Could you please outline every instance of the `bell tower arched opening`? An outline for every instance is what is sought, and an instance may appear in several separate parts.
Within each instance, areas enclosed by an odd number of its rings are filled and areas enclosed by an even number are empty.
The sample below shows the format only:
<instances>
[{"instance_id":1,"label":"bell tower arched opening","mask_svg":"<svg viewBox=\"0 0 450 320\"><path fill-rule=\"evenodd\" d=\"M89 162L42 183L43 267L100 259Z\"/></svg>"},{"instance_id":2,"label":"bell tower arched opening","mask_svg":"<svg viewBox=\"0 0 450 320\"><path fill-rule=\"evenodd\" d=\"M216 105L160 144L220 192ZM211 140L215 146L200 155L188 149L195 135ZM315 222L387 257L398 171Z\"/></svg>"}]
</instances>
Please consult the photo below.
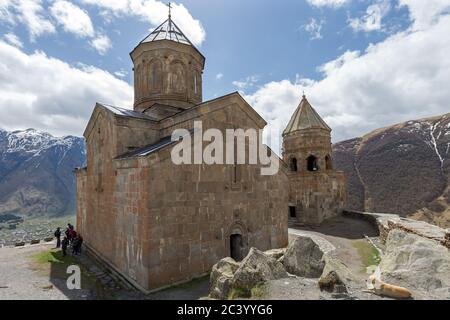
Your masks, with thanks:
<instances>
[{"instance_id":1,"label":"bell tower arched opening","mask_svg":"<svg viewBox=\"0 0 450 320\"><path fill-rule=\"evenodd\" d=\"M312 172L320 170L319 169L317 156L316 158L314 155L310 155L307 159L307 170Z\"/></svg>"}]
</instances>

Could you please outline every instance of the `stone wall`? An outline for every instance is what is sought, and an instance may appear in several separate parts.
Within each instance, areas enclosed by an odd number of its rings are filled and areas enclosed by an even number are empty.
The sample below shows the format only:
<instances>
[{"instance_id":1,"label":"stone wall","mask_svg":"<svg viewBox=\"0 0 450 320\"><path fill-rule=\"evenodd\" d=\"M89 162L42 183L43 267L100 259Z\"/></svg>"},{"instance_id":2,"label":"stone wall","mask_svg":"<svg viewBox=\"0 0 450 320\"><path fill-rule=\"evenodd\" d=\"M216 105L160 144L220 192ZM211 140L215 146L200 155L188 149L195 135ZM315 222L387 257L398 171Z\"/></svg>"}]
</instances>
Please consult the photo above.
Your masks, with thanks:
<instances>
[{"instance_id":1,"label":"stone wall","mask_svg":"<svg viewBox=\"0 0 450 320\"><path fill-rule=\"evenodd\" d=\"M141 43L131 54L134 66L135 110L142 111L149 107L154 103L167 104L173 106L184 108L188 108L193 106L202 102L202 76L205 60L203 56L192 46L171 41L160 40L162 41Z\"/></svg>"},{"instance_id":2,"label":"stone wall","mask_svg":"<svg viewBox=\"0 0 450 320\"><path fill-rule=\"evenodd\" d=\"M230 234L241 234L244 240L245 254L250 247L254 246L263 250L287 246L287 194L281 191L287 181L280 176L267 178L260 176L258 167L246 166L241 169L241 180L237 183L232 182L232 166L219 165L215 166L185 165L174 167L169 158L160 159L165 154L169 157L169 148L154 156L140 160L151 179L143 178L142 183L149 185L147 208L142 208L148 218L148 238L144 246L146 254L143 258L143 263L148 269L149 279L148 288L152 289L185 280L206 273L219 260L230 255Z\"/></svg>"},{"instance_id":3,"label":"stone wall","mask_svg":"<svg viewBox=\"0 0 450 320\"><path fill-rule=\"evenodd\" d=\"M449 230L446 230L434 225L425 222L401 217L395 214L362 212L350 210L345 210L343 214L346 216L357 219L363 219L373 224L379 231L379 236L382 241L385 242L388 236L389 232L395 229L399 229L406 232L418 235L422 237L437 241L438 242L450 249Z\"/></svg>"},{"instance_id":4,"label":"stone wall","mask_svg":"<svg viewBox=\"0 0 450 320\"><path fill-rule=\"evenodd\" d=\"M87 168L81 169L75 169L76 183L76 188L77 210L77 230L80 234L84 236L85 225L87 209L87 196L86 192L87 184Z\"/></svg>"},{"instance_id":5,"label":"stone wall","mask_svg":"<svg viewBox=\"0 0 450 320\"><path fill-rule=\"evenodd\" d=\"M319 224L325 220L335 216L341 213L345 207L346 201L346 182L345 175L341 172L334 171L324 172L317 172L289 173L290 189L290 193L289 206L296 206L296 218L300 223L309 224Z\"/></svg>"}]
</instances>

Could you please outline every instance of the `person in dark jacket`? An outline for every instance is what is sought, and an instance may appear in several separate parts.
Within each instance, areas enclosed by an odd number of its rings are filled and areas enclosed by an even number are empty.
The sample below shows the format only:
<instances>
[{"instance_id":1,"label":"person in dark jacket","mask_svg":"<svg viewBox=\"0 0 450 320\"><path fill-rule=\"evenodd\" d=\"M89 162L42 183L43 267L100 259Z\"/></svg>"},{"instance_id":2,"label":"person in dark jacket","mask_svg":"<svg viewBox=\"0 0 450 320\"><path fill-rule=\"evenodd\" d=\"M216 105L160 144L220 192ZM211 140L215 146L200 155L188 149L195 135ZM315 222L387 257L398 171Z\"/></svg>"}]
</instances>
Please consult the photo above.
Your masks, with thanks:
<instances>
[{"instance_id":1,"label":"person in dark jacket","mask_svg":"<svg viewBox=\"0 0 450 320\"><path fill-rule=\"evenodd\" d=\"M77 255L81 254L81 249L83 241L83 237L82 239L81 235L78 235L73 241L73 245L72 243L73 248L72 253L73 255Z\"/></svg>"},{"instance_id":2,"label":"person in dark jacket","mask_svg":"<svg viewBox=\"0 0 450 320\"><path fill-rule=\"evenodd\" d=\"M78 242L77 253L80 254L81 254L81 251L83 242L83 238L80 234L78 237Z\"/></svg>"},{"instance_id":3,"label":"person in dark jacket","mask_svg":"<svg viewBox=\"0 0 450 320\"><path fill-rule=\"evenodd\" d=\"M61 244L62 252L63 256L65 257L67 254L67 248L69 244L69 240L66 238L68 237L64 237L64 238Z\"/></svg>"},{"instance_id":4,"label":"person in dark jacket","mask_svg":"<svg viewBox=\"0 0 450 320\"><path fill-rule=\"evenodd\" d=\"M59 227L58 227L55 232L54 235L55 236L57 241L56 248L60 248L61 244L61 231Z\"/></svg>"}]
</instances>

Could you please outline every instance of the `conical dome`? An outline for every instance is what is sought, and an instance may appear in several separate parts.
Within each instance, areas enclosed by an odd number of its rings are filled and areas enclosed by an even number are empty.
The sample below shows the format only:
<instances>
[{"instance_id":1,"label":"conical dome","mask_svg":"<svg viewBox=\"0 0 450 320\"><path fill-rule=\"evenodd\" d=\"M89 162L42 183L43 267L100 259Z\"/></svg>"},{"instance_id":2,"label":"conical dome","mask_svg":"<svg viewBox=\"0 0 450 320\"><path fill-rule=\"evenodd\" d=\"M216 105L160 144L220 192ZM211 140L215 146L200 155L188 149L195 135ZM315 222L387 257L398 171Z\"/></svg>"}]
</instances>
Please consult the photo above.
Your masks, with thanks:
<instances>
[{"instance_id":1,"label":"conical dome","mask_svg":"<svg viewBox=\"0 0 450 320\"><path fill-rule=\"evenodd\" d=\"M145 39L141 41L141 43L150 42L161 40L169 40L189 45L194 46L192 43L176 24L173 21L170 16L169 18L148 35Z\"/></svg>"},{"instance_id":2,"label":"conical dome","mask_svg":"<svg viewBox=\"0 0 450 320\"><path fill-rule=\"evenodd\" d=\"M310 129L315 128L324 129L331 132L331 129L314 109L308 101L304 95L303 98L297 108L283 133L285 135L301 130Z\"/></svg>"}]
</instances>

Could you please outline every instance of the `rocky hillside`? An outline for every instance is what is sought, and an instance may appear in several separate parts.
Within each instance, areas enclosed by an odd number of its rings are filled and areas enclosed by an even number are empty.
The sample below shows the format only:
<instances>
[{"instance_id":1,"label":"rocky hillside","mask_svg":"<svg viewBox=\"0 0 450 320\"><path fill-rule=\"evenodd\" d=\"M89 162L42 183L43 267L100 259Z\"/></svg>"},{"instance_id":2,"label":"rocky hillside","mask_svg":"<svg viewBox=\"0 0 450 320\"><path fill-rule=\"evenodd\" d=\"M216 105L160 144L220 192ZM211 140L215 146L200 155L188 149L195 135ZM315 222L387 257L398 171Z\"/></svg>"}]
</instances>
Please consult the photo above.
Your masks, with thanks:
<instances>
[{"instance_id":1,"label":"rocky hillside","mask_svg":"<svg viewBox=\"0 0 450 320\"><path fill-rule=\"evenodd\" d=\"M27 216L53 215L73 214L75 206L75 184L73 169L82 166L85 161L85 144L82 138L70 136L62 137L55 137L47 133L31 129L20 131L8 132L0 129L0 215L13 214Z\"/></svg>"},{"instance_id":2,"label":"rocky hillside","mask_svg":"<svg viewBox=\"0 0 450 320\"><path fill-rule=\"evenodd\" d=\"M450 113L442 116L406 122L374 131L362 137L334 144L334 160L336 167L346 173L348 180L349 209L359 210L394 213L433 223L443 227L450 227Z\"/></svg>"}]
</instances>

